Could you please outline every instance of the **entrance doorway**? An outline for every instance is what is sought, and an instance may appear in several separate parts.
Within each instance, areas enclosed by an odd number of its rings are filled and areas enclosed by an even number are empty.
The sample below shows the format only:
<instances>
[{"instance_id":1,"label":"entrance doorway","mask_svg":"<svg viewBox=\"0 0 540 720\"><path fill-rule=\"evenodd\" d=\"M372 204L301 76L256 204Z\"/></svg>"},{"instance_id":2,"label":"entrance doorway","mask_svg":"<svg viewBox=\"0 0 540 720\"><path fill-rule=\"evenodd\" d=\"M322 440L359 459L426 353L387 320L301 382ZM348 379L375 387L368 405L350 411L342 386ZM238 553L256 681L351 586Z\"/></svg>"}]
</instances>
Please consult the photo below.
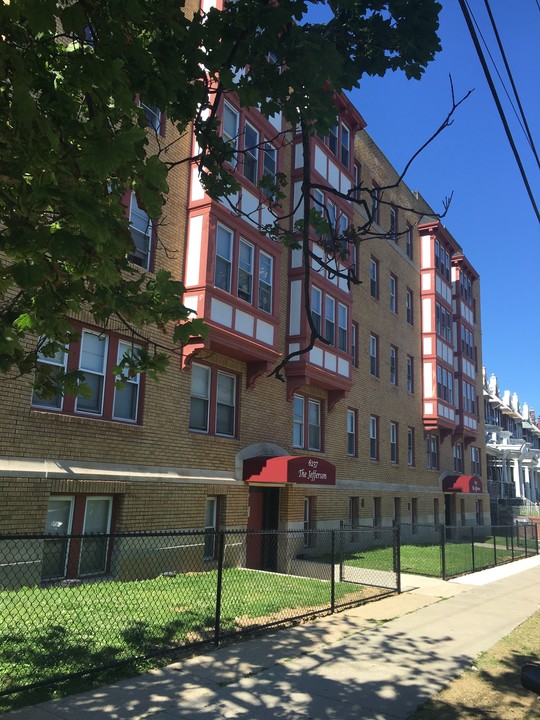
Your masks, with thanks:
<instances>
[{"instance_id":1,"label":"entrance doorway","mask_svg":"<svg viewBox=\"0 0 540 720\"><path fill-rule=\"evenodd\" d=\"M249 487L249 515L247 527L248 531L246 558L248 567L255 569L277 571L278 541L277 534L273 533L265 534L264 531L277 531L279 523L279 488L267 487L261 488Z\"/></svg>"},{"instance_id":2,"label":"entrance doorway","mask_svg":"<svg viewBox=\"0 0 540 720\"><path fill-rule=\"evenodd\" d=\"M456 498L455 494L444 494L445 502L445 524L447 529L446 531L447 537L450 537L452 532L452 531L448 529L456 525Z\"/></svg>"}]
</instances>

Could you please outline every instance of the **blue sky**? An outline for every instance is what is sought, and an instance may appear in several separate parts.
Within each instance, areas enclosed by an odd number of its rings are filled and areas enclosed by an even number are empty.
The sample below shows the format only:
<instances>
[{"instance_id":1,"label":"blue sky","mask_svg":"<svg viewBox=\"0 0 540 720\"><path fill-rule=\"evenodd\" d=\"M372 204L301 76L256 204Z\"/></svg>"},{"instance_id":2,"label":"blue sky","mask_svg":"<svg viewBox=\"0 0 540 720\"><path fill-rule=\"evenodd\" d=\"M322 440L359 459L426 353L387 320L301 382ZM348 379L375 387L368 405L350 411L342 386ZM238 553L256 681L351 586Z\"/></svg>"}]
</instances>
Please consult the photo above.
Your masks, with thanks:
<instances>
[{"instance_id":1,"label":"blue sky","mask_svg":"<svg viewBox=\"0 0 540 720\"><path fill-rule=\"evenodd\" d=\"M350 96L368 124L367 130L395 167L400 171L409 158L437 127L450 108L451 99L448 75L452 75L456 97L460 97L472 88L475 92L458 111L454 122L415 162L405 179L410 188L419 190L436 211L442 208L442 199L454 191L451 208L443 221L480 275L482 303L483 360L488 375L495 372L501 392L507 389L518 393L521 404L527 402L540 416L540 328L537 293L540 285L540 228L499 117L457 0L444 0L439 29L443 48L420 81L409 81L399 73L380 78L366 78ZM536 0L491 0L490 4L536 147L540 154L540 11ZM497 79L497 88L538 205L540 201L540 170ZM510 92L483 0L468 1Z\"/></svg>"}]
</instances>

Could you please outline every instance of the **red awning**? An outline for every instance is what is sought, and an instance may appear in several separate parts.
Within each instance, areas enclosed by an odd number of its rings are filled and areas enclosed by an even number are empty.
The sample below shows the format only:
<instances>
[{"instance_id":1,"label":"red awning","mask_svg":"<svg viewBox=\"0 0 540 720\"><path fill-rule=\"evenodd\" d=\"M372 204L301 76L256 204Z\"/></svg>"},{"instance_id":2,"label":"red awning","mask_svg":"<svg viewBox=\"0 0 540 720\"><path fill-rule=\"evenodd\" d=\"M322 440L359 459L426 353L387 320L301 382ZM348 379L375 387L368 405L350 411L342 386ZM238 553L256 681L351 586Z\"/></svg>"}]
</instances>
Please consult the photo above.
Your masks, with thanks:
<instances>
[{"instance_id":1,"label":"red awning","mask_svg":"<svg viewBox=\"0 0 540 720\"><path fill-rule=\"evenodd\" d=\"M336 479L336 470L333 464L323 459L309 456L279 456L277 457L257 457L249 458L244 461L243 479L249 483L262 483L276 485L281 485L289 483L315 485L335 485Z\"/></svg>"},{"instance_id":2,"label":"red awning","mask_svg":"<svg viewBox=\"0 0 540 720\"><path fill-rule=\"evenodd\" d=\"M443 479L443 492L457 492L481 494L483 492L482 480L476 475L469 476L465 475L449 475Z\"/></svg>"}]
</instances>

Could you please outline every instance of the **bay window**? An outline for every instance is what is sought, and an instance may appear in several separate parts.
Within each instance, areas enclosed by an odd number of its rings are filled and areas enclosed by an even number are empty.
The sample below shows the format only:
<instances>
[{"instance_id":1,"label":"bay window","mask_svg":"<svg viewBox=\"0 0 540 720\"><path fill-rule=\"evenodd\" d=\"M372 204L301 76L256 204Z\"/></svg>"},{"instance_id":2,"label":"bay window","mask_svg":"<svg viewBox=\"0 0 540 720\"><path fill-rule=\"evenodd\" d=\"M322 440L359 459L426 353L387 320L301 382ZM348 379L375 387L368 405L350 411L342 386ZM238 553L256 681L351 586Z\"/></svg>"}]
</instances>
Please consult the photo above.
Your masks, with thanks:
<instances>
[{"instance_id":1,"label":"bay window","mask_svg":"<svg viewBox=\"0 0 540 720\"><path fill-rule=\"evenodd\" d=\"M338 348L342 351L346 353L348 349L348 315L347 306L346 306L338 302Z\"/></svg>"},{"instance_id":2,"label":"bay window","mask_svg":"<svg viewBox=\"0 0 540 720\"><path fill-rule=\"evenodd\" d=\"M253 278L254 250L254 246L240 237L239 247L238 292L238 297L250 303L252 302Z\"/></svg>"},{"instance_id":3,"label":"bay window","mask_svg":"<svg viewBox=\"0 0 540 720\"><path fill-rule=\"evenodd\" d=\"M244 132L244 158L243 160L244 176L253 183L257 184L258 178L259 134L255 128L246 122Z\"/></svg>"},{"instance_id":4,"label":"bay window","mask_svg":"<svg viewBox=\"0 0 540 720\"><path fill-rule=\"evenodd\" d=\"M234 151L238 151L239 119L239 113L231 106L226 101L223 108L222 127L222 139L229 144ZM237 163L237 157L236 152L229 161L232 166L235 167Z\"/></svg>"},{"instance_id":5,"label":"bay window","mask_svg":"<svg viewBox=\"0 0 540 720\"><path fill-rule=\"evenodd\" d=\"M273 275L273 258L267 254L261 251L259 254L259 284L258 307L265 312L272 313L272 297Z\"/></svg>"},{"instance_id":6,"label":"bay window","mask_svg":"<svg viewBox=\"0 0 540 720\"><path fill-rule=\"evenodd\" d=\"M215 277L214 282L215 286L227 292L231 291L232 248L233 244L233 232L218 223L217 227L216 242Z\"/></svg>"},{"instance_id":7,"label":"bay window","mask_svg":"<svg viewBox=\"0 0 540 720\"><path fill-rule=\"evenodd\" d=\"M321 401L312 399L301 395L294 395L293 402L293 446L297 448L301 448L318 451L322 449L321 406Z\"/></svg>"}]
</instances>

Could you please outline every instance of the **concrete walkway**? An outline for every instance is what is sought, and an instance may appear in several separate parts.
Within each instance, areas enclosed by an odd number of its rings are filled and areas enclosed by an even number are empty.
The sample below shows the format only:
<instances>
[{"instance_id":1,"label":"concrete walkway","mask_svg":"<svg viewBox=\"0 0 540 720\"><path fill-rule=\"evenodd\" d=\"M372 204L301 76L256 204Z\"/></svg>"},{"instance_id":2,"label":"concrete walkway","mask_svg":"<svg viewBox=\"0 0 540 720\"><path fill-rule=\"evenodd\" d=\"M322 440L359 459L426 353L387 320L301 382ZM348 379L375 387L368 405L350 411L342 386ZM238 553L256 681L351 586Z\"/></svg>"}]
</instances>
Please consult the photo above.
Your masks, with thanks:
<instances>
[{"instance_id":1,"label":"concrete walkway","mask_svg":"<svg viewBox=\"0 0 540 720\"><path fill-rule=\"evenodd\" d=\"M403 575L403 594L244 642L240 642L110 686L60 700L48 702L6 714L6 720L183 720L213 720L235 718L242 720L394 720L407 718L418 706L472 664L473 660L540 608L540 555L449 582L409 575Z\"/></svg>"}]
</instances>

